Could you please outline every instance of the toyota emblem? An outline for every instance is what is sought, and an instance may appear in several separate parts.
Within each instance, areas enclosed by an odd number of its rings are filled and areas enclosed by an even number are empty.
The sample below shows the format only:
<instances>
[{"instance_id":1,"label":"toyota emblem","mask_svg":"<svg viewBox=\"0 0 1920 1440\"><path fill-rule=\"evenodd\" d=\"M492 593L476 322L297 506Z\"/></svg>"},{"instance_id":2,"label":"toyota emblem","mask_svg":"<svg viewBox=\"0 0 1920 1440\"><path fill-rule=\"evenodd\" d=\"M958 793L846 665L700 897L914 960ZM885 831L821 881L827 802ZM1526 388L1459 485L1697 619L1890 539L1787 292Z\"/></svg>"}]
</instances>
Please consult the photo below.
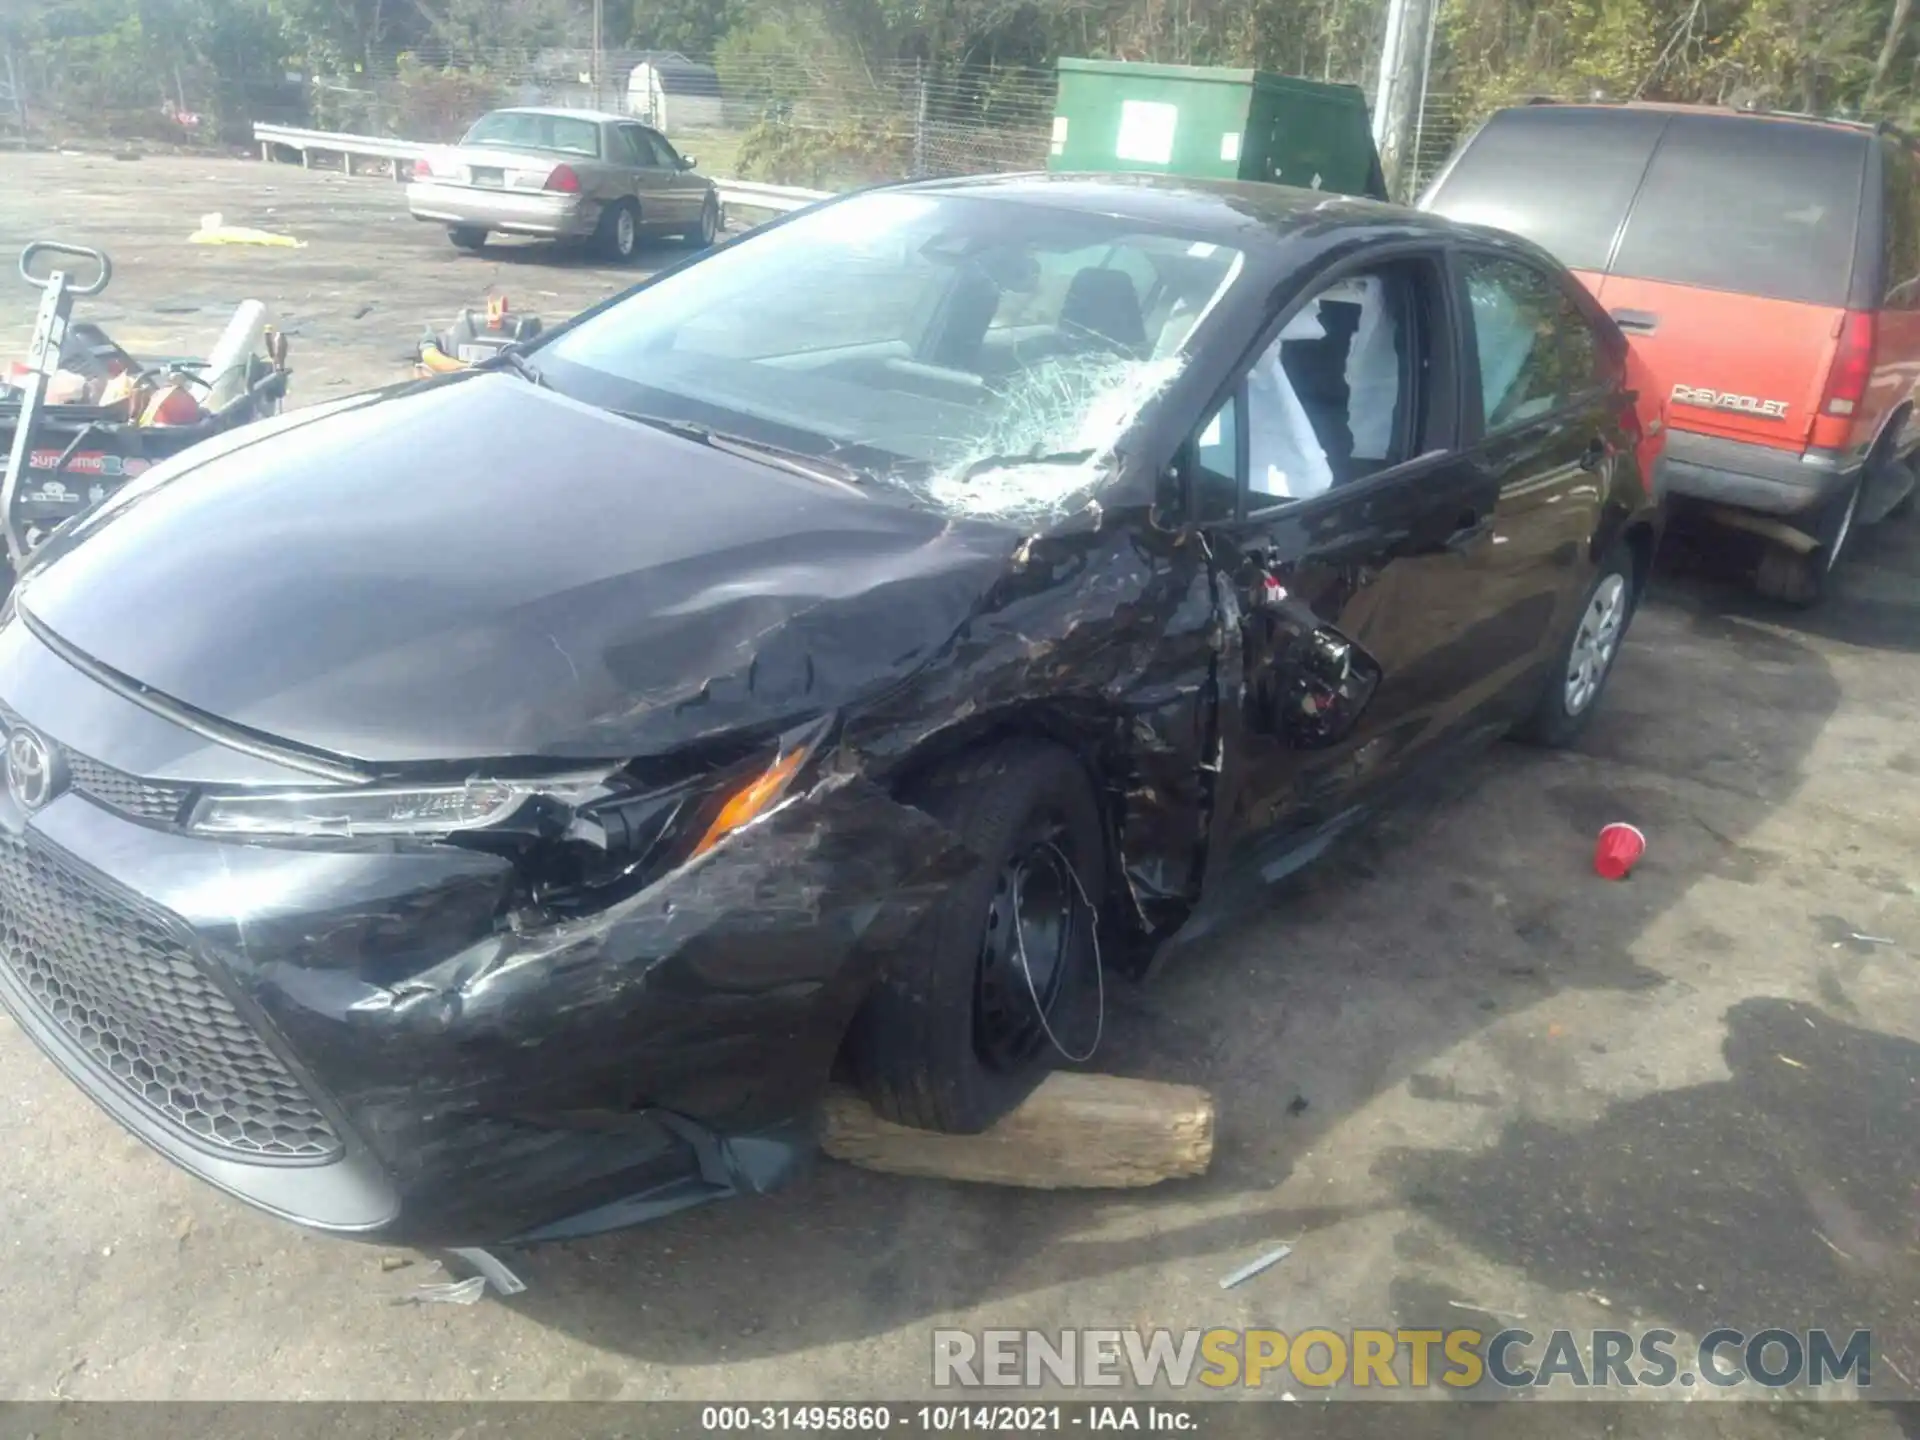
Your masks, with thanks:
<instances>
[{"instance_id":1,"label":"toyota emblem","mask_svg":"<svg viewBox=\"0 0 1920 1440\"><path fill-rule=\"evenodd\" d=\"M21 726L13 731L7 740L5 766L8 789L17 803L27 811L36 811L52 799L57 790L56 757L49 744L31 729Z\"/></svg>"}]
</instances>

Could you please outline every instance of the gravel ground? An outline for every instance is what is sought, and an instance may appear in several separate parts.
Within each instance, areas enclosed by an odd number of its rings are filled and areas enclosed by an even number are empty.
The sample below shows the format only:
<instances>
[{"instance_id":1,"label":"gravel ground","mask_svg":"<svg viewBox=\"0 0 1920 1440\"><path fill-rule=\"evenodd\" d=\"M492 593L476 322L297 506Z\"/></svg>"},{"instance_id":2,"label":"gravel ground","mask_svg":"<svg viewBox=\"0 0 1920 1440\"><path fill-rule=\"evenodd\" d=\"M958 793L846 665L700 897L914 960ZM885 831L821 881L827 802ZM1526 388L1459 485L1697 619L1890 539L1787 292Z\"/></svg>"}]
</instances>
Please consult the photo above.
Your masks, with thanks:
<instances>
[{"instance_id":1,"label":"gravel ground","mask_svg":"<svg viewBox=\"0 0 1920 1440\"><path fill-rule=\"evenodd\" d=\"M523 1257L527 1295L468 1308L398 1306L432 1262L303 1235L240 1207L171 1169L84 1102L14 1029L0 1021L0 1398L847 1398L927 1394L932 1326L1358 1326L1668 1327L1695 1338L1718 1323L1874 1329L1876 1393L1912 1395L1920 1373L1920 989L1920 737L1920 534L1909 520L1863 538L1834 602L1810 617L1769 612L1697 564L1670 567L1634 628L1600 718L1578 752L1553 756L1502 746L1325 864L1236 931L1186 948L1152 984L1113 995L1112 1067L1212 1087L1220 1104L1217 1162L1208 1178L1127 1195L1039 1194L884 1178L824 1162L783 1193ZM0 155L0 254L38 235L106 246L120 267L112 291L86 310L133 350L204 348L241 297L266 299L293 334L296 404L399 377L416 336L497 285L520 307L559 319L632 276L520 245L468 259L407 217L392 183L231 161ZM1866 1405L1808 1415L1745 1404L1689 1426L1743 1436L1920 1434L1898 1413ZM1652 848L1631 883L1600 883L1586 865L1595 829L1612 818L1641 824ZM210 210L304 239L304 250L202 248L185 239ZM1681 1411L1560 1409L1553 1433L1670 1433ZM24 346L33 297L22 285L0 316L0 355ZM1292 1258L1230 1292L1218 1277L1282 1240ZM1536 1433L1511 1410L1457 1422L1463 1434Z\"/></svg>"}]
</instances>

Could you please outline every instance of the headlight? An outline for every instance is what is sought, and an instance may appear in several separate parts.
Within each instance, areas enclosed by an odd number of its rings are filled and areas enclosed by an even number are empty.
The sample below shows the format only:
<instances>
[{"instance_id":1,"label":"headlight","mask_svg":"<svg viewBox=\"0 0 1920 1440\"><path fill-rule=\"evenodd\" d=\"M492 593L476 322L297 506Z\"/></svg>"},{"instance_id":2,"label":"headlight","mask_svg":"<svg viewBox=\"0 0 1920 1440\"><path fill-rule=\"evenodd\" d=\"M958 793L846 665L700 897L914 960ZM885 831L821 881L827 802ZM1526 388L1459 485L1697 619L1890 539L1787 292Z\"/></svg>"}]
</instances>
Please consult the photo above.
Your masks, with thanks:
<instances>
[{"instance_id":1,"label":"headlight","mask_svg":"<svg viewBox=\"0 0 1920 1440\"><path fill-rule=\"evenodd\" d=\"M198 801L187 827L200 834L241 837L318 838L404 837L430 839L504 824L543 799L571 808L606 792L607 773L533 782L478 780L446 785L210 794Z\"/></svg>"},{"instance_id":2,"label":"headlight","mask_svg":"<svg viewBox=\"0 0 1920 1440\"><path fill-rule=\"evenodd\" d=\"M578 847L631 861L646 858L650 871L694 859L780 806L831 724L824 719L788 734L771 750L741 764L673 785L642 787L616 767L537 780L470 779L459 783L208 793L195 804L186 827L196 834L246 839L410 838L429 841L482 831L574 842Z\"/></svg>"}]
</instances>

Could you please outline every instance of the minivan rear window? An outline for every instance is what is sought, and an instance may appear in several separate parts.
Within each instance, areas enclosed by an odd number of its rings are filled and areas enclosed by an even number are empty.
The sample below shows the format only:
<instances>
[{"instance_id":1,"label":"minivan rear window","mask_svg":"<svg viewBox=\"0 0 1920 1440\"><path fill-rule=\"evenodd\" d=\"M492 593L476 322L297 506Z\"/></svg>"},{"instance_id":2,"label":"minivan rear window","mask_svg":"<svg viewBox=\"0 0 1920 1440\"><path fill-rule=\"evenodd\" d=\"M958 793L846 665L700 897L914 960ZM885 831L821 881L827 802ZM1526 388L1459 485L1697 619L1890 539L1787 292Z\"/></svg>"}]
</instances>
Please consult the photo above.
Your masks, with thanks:
<instances>
[{"instance_id":1,"label":"minivan rear window","mask_svg":"<svg viewBox=\"0 0 1920 1440\"><path fill-rule=\"evenodd\" d=\"M1612 274L1837 307L1847 303L1853 269L1868 146L1864 133L1844 128L1736 116L1675 114L1643 185L1613 263Z\"/></svg>"},{"instance_id":2,"label":"minivan rear window","mask_svg":"<svg viewBox=\"0 0 1920 1440\"><path fill-rule=\"evenodd\" d=\"M1573 106L1538 106L1499 111L1480 130L1423 206L1452 219L1509 230L1539 244L1572 270L1603 271L1612 245L1669 115L1665 112Z\"/></svg>"}]
</instances>

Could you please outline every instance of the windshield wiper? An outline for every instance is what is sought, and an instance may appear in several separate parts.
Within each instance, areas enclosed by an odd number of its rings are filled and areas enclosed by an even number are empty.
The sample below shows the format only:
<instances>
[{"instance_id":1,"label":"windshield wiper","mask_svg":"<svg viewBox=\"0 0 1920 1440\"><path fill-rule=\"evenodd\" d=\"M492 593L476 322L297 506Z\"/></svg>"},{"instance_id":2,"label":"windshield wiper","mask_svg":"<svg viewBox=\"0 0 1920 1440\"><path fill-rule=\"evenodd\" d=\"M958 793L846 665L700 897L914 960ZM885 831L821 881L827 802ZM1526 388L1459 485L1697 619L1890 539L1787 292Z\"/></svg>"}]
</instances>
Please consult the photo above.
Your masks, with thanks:
<instances>
[{"instance_id":1,"label":"windshield wiper","mask_svg":"<svg viewBox=\"0 0 1920 1440\"><path fill-rule=\"evenodd\" d=\"M1077 450L1048 452L1033 451L992 455L970 462L960 473L959 478L967 479L995 470L1040 465L1078 465L1092 459L1096 452L1092 447Z\"/></svg>"},{"instance_id":2,"label":"windshield wiper","mask_svg":"<svg viewBox=\"0 0 1920 1440\"><path fill-rule=\"evenodd\" d=\"M525 355L515 348L509 347L500 350L493 356L472 367L477 370L506 370L542 388L553 388L551 383Z\"/></svg>"},{"instance_id":3,"label":"windshield wiper","mask_svg":"<svg viewBox=\"0 0 1920 1440\"><path fill-rule=\"evenodd\" d=\"M851 488L871 483L874 477L870 472L837 460L731 432L721 431L697 423L620 409L614 412L626 418L723 452L769 464L788 472L821 482Z\"/></svg>"}]
</instances>

